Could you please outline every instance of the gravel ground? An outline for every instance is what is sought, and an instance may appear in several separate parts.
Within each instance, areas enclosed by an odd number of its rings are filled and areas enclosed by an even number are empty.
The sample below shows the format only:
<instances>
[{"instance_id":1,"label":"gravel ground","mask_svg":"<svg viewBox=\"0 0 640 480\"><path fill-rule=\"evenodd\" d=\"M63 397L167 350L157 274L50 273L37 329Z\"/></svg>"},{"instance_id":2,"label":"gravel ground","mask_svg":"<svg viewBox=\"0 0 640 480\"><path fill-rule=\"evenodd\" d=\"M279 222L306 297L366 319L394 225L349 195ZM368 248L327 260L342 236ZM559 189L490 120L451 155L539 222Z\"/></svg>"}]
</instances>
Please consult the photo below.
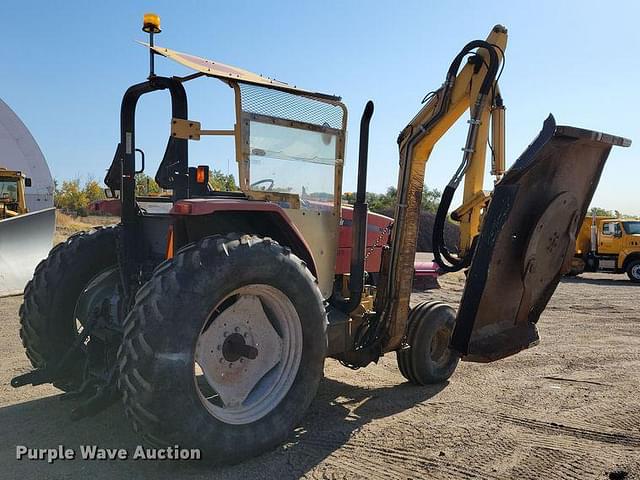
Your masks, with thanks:
<instances>
[{"instance_id":1,"label":"gravel ground","mask_svg":"<svg viewBox=\"0 0 640 480\"><path fill-rule=\"evenodd\" d=\"M17 335L20 297L0 299L0 474L0 478L172 478L279 478L376 479L380 478L531 479L640 479L640 311L638 305L639 285L633 285L620 275L589 274L562 282L540 321L541 345L511 358L486 365L462 363L448 384L429 387L411 387L398 372L394 355L385 356L377 365L353 372L328 359L318 396L302 423L284 447L239 465L211 470L198 463L135 461L58 461L51 465L43 461L15 460L16 445L49 448L97 444L103 447L135 448L138 443L118 404L92 418L76 422L69 420L70 404L59 401L59 391L50 386L10 388L10 378L30 368ZM442 289L414 295L414 301L441 299L456 304L462 291L461 277L441 279Z\"/></svg>"}]
</instances>

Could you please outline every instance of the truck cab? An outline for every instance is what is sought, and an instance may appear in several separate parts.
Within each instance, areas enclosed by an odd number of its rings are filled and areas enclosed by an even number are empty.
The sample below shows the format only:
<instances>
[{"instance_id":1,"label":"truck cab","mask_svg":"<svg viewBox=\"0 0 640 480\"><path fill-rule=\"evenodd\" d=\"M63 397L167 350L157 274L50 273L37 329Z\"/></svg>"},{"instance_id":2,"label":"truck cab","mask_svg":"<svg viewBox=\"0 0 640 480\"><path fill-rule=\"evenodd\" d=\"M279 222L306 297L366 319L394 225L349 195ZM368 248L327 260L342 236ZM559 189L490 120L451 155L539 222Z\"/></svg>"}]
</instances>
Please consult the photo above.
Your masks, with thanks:
<instances>
[{"instance_id":1,"label":"truck cab","mask_svg":"<svg viewBox=\"0 0 640 480\"><path fill-rule=\"evenodd\" d=\"M626 273L632 282L640 282L640 220L599 216L585 217L576 242L576 249L572 272L575 275L588 271L595 272Z\"/></svg>"}]
</instances>

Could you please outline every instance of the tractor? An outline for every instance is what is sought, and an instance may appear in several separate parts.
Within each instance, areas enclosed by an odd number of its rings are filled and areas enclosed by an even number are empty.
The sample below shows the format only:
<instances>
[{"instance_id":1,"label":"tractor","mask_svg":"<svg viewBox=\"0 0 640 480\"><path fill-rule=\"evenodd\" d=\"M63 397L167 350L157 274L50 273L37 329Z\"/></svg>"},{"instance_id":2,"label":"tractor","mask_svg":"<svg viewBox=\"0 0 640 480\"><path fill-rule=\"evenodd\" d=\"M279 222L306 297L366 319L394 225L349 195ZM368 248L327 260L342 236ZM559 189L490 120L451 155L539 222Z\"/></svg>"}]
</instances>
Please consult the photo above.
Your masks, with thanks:
<instances>
[{"instance_id":1,"label":"tractor","mask_svg":"<svg viewBox=\"0 0 640 480\"><path fill-rule=\"evenodd\" d=\"M121 200L121 223L75 235L53 249L24 291L20 336L35 370L12 379L12 386L51 383L79 402L72 412L74 419L92 415L120 398L134 429L151 445L201 449L203 457L213 463L234 463L272 449L286 440L316 396L327 356L351 368L361 368L394 351L400 371L411 384L424 385L448 381L459 361L489 362L512 355L539 342L536 323L562 276L569 269L577 233L612 145L628 146L631 141L615 136L556 124L552 116L521 156L505 171L505 107L497 82L507 45L507 29L495 25L486 40L471 41L455 56L442 86L426 97L420 110L398 137L400 160L394 223L384 233L375 277L366 273L368 212L366 197L369 126L375 106L367 102L360 124L357 190L351 215L352 231L348 273L337 271L347 112L339 97L297 87L235 67L154 45L161 23L156 15L146 14L142 29L149 34L150 72L147 80L129 87L122 98L119 141L105 179L109 192ZM467 278L459 309L437 301L410 306L418 224L426 163L438 139L469 109L469 130L460 165L443 193L433 231L434 257L444 272L465 271ZM165 89L171 98L170 135L154 181L171 196L136 197L136 105L141 96ZM218 79L234 90L235 125L230 129L208 130L189 117L185 84L200 76ZM209 166L189 166L189 143L208 135L233 137L238 168L239 191L217 191L209 185ZM464 179L463 204L449 215L461 226L461 248L455 253L443 242L443 231L455 190ZM194 71L185 77L155 75L155 57L168 58ZM494 192L483 192L486 146L490 139Z\"/></svg>"}]
</instances>

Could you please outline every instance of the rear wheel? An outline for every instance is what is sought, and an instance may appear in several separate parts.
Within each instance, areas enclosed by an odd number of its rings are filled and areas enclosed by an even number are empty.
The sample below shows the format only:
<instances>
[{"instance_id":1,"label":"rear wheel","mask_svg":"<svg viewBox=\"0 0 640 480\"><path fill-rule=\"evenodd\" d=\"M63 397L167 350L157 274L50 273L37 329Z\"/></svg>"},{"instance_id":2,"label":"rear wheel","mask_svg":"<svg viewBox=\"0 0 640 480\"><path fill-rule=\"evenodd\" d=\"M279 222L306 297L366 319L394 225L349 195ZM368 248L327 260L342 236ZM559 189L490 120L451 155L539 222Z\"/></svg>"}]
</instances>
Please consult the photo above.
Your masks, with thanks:
<instances>
[{"instance_id":1,"label":"rear wheel","mask_svg":"<svg viewBox=\"0 0 640 480\"><path fill-rule=\"evenodd\" d=\"M215 463L232 463L261 453L283 442L302 417L315 395L321 378L326 350L326 316L322 299L314 279L302 261L272 240L246 236L215 236L186 247L158 268L151 279L138 293L135 305L126 320L125 336L119 355L120 372L119 387L122 393L126 412L136 429L151 443L162 446L178 445L190 448L200 448L205 459Z\"/></svg>"},{"instance_id":2,"label":"rear wheel","mask_svg":"<svg viewBox=\"0 0 640 480\"><path fill-rule=\"evenodd\" d=\"M406 346L397 352L397 359L399 368L403 376L412 383L419 385L424 385L444 382L453 374L459 361L459 356L448 347L455 323L455 310L446 304L439 302L424 302L412 309L408 319Z\"/></svg>"},{"instance_id":3,"label":"rear wheel","mask_svg":"<svg viewBox=\"0 0 640 480\"><path fill-rule=\"evenodd\" d=\"M86 232L80 232L52 249L47 258L37 266L33 278L25 288L24 299L19 312L21 325L20 334L26 353L34 368L55 367L70 347L82 326L76 318L76 306L81 293L96 275L117 263L116 242L119 227L105 227ZM83 351L78 351L75 357L69 361L53 385L64 390L73 390L80 385L85 358Z\"/></svg>"},{"instance_id":4,"label":"rear wheel","mask_svg":"<svg viewBox=\"0 0 640 480\"><path fill-rule=\"evenodd\" d=\"M629 263L626 269L626 272L630 280L635 283L640 283L640 259L634 260Z\"/></svg>"}]
</instances>

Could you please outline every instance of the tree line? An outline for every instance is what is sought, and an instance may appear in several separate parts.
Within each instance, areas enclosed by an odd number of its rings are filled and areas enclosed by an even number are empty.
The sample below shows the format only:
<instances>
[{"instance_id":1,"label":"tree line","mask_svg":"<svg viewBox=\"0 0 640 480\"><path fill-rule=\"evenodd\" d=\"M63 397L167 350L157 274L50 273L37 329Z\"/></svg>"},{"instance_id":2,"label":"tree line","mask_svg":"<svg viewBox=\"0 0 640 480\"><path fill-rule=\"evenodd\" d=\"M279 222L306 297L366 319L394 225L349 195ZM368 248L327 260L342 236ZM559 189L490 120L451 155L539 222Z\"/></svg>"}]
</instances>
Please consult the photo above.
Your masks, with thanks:
<instances>
[{"instance_id":1,"label":"tree line","mask_svg":"<svg viewBox=\"0 0 640 480\"><path fill-rule=\"evenodd\" d=\"M54 206L68 213L84 216L89 215L90 207L94 202L106 199L105 189L94 177L90 176L83 181L80 177L60 182L54 181ZM143 173L138 173L136 177L136 196L155 196L171 193L160 188L154 178ZM224 173L218 170L212 170L209 175L209 183L215 190L228 191L238 190L233 175Z\"/></svg>"},{"instance_id":2,"label":"tree line","mask_svg":"<svg viewBox=\"0 0 640 480\"><path fill-rule=\"evenodd\" d=\"M56 207L68 212L83 216L89 213L91 204L106 198L104 187L91 176L82 181L80 177L69 180L65 180L60 183L55 181L54 203ZM397 199L397 189L393 187L388 187L385 193L366 192L366 200L371 211L387 215L393 214ZM140 196L152 196L166 194L158 185L154 178L143 173L138 173L136 177L136 194ZM235 191L239 189L232 174L225 174L219 170L211 170L209 176L209 182L214 190L223 191ZM422 212L435 213L439 205L441 193L438 189L434 189L424 186L421 205ZM588 215L606 216L614 218L638 218L637 216L625 215L616 210L609 210L599 207L593 207L589 210ZM343 201L352 205L355 201L355 192L345 192L342 197Z\"/></svg>"}]
</instances>

